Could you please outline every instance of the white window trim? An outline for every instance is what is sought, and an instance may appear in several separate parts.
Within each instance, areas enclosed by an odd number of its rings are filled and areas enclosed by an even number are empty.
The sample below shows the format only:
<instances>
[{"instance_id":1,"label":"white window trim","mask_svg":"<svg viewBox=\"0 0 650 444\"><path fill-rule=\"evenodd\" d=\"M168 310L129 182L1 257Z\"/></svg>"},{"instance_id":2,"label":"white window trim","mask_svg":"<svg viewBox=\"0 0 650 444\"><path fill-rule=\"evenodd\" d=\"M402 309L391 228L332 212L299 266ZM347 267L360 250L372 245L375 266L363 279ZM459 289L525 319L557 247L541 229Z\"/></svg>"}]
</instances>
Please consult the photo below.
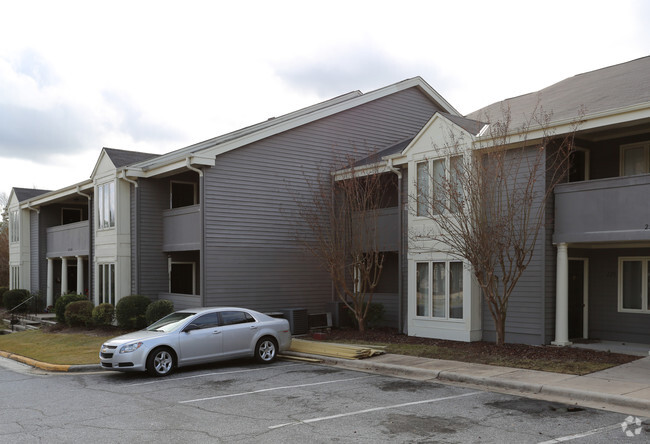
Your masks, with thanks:
<instances>
[{"instance_id":1,"label":"white window trim","mask_svg":"<svg viewBox=\"0 0 650 444\"><path fill-rule=\"evenodd\" d=\"M429 300L428 309L429 313L426 315L417 315L417 305L415 308L415 318L421 320L426 320L459 323L464 323L466 320L466 312L464 303L466 290L464 280L464 272L465 262L452 258L448 259L414 260L414 266L416 270L419 263L428 263L428 274L429 292L428 296ZM450 263L461 263L463 269L463 273L462 277L463 281L462 301L463 315L461 318L450 318L451 305L450 290ZM445 287L446 291L445 300L445 317L439 317L433 316L433 263L445 263ZM414 289L416 296L415 304L417 304L417 282L414 282Z\"/></svg>"},{"instance_id":2,"label":"white window trim","mask_svg":"<svg viewBox=\"0 0 650 444\"><path fill-rule=\"evenodd\" d=\"M419 215L419 207L420 195L418 181L418 164L427 163L428 189L428 193L433 193L435 189L432 176L433 172L433 163L442 159L444 160L445 181L451 181L451 158L461 157L465 163L465 155L461 153L456 153L443 156L428 158L424 158L414 161L416 175L415 182L415 192L417 199L415 205L415 211L413 217L417 220L425 220L431 218L429 214ZM436 217L447 215L449 212L445 210L441 213L433 215L434 219Z\"/></svg>"},{"instance_id":3,"label":"white window trim","mask_svg":"<svg viewBox=\"0 0 650 444\"><path fill-rule=\"evenodd\" d=\"M10 243L16 243L20 242L20 223L19 210L12 210L9 217L10 237Z\"/></svg>"},{"instance_id":4,"label":"white window trim","mask_svg":"<svg viewBox=\"0 0 650 444\"><path fill-rule=\"evenodd\" d=\"M12 265L10 267L10 289L14 290L16 289L20 289L20 266Z\"/></svg>"},{"instance_id":5,"label":"white window trim","mask_svg":"<svg viewBox=\"0 0 650 444\"><path fill-rule=\"evenodd\" d=\"M639 148L640 147L644 148L644 152L645 172L640 174L646 174L650 173L650 141L645 141L641 142L637 142L628 144L620 145L619 150L619 177L628 177L624 175L624 152L629 149Z\"/></svg>"},{"instance_id":6,"label":"white window trim","mask_svg":"<svg viewBox=\"0 0 650 444\"><path fill-rule=\"evenodd\" d=\"M72 212L78 212L79 214L79 221L82 221L83 219L83 213L81 208L74 208L65 207L61 208L61 224L63 224L63 219L64 213L65 211Z\"/></svg>"},{"instance_id":7,"label":"white window trim","mask_svg":"<svg viewBox=\"0 0 650 444\"><path fill-rule=\"evenodd\" d=\"M116 291L117 271L116 263L112 262L106 263L98 263L98 274L97 278L98 284L98 290L97 295L98 303L109 303L116 307L117 302L115 293ZM109 293L108 295L104 294L104 288L106 279L111 277L110 269L112 265L113 269L113 275L112 282L110 279L108 287ZM113 292L111 294L111 288Z\"/></svg>"},{"instance_id":8,"label":"white window trim","mask_svg":"<svg viewBox=\"0 0 650 444\"><path fill-rule=\"evenodd\" d=\"M646 314L650 314L650 308L648 302L648 275L650 264L650 257L644 256L638 256L636 257L619 257L618 264L618 312L627 313ZM623 281L622 277L623 265L626 261L632 262L630 261L642 262L642 272L641 309L637 309L623 308Z\"/></svg>"},{"instance_id":9,"label":"white window trim","mask_svg":"<svg viewBox=\"0 0 650 444\"><path fill-rule=\"evenodd\" d=\"M96 185L96 205L97 209L96 214L96 226L98 231L103 230L110 230L115 228L117 217L117 187L114 180ZM111 226L110 211L108 217L108 225L104 226L103 215L103 210L105 194L105 188L110 188L111 183L113 187L113 222Z\"/></svg>"}]
</instances>

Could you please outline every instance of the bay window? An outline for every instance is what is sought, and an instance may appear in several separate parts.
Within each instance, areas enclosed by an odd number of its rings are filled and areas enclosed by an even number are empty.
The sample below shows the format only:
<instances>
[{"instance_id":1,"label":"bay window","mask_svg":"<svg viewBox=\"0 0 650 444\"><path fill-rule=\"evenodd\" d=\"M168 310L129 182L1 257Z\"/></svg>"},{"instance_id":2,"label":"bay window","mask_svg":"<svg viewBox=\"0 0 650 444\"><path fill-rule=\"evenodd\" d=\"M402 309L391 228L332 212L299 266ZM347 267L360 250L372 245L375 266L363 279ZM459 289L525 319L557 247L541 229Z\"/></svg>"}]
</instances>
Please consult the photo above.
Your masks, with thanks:
<instances>
[{"instance_id":1,"label":"bay window","mask_svg":"<svg viewBox=\"0 0 650 444\"><path fill-rule=\"evenodd\" d=\"M459 261L429 261L429 262L416 262L416 316L449 319L463 319L463 263Z\"/></svg>"},{"instance_id":2,"label":"bay window","mask_svg":"<svg viewBox=\"0 0 650 444\"><path fill-rule=\"evenodd\" d=\"M113 182L97 185L97 202L98 214L97 227L100 229L115 227L115 211L116 207L115 200L115 183Z\"/></svg>"},{"instance_id":3,"label":"bay window","mask_svg":"<svg viewBox=\"0 0 650 444\"><path fill-rule=\"evenodd\" d=\"M433 216L442 214L447 207L454 213L459 210L458 206L463 202L462 190L463 156L459 155L424 161L416 163L416 172L417 176L416 183L417 203L416 216Z\"/></svg>"}]
</instances>

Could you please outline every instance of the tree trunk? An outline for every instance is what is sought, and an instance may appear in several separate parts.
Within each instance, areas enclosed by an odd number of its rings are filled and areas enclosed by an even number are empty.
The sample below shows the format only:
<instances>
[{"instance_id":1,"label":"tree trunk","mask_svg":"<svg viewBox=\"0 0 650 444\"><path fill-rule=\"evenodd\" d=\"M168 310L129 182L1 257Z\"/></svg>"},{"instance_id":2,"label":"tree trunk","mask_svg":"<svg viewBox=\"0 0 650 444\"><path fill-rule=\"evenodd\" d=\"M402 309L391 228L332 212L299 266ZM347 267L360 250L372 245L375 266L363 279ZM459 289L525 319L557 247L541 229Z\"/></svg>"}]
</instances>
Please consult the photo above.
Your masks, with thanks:
<instances>
[{"instance_id":1,"label":"tree trunk","mask_svg":"<svg viewBox=\"0 0 650 444\"><path fill-rule=\"evenodd\" d=\"M505 317L502 313L498 313L495 319L496 337L496 346L503 346L505 342Z\"/></svg>"}]
</instances>

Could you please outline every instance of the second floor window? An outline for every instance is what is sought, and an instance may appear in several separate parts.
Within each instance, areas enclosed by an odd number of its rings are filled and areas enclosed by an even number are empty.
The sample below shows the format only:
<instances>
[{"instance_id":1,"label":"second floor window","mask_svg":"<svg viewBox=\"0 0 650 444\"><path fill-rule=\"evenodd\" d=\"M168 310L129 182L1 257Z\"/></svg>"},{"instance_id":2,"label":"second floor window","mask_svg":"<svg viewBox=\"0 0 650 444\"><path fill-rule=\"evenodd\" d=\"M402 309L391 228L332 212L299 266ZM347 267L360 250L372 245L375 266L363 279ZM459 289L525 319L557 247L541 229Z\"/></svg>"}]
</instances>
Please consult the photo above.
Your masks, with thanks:
<instances>
[{"instance_id":1,"label":"second floor window","mask_svg":"<svg viewBox=\"0 0 650 444\"><path fill-rule=\"evenodd\" d=\"M102 184L97 186L97 203L98 213L97 227L100 229L114 227L115 225L115 182L108 182L110 183Z\"/></svg>"},{"instance_id":2,"label":"second floor window","mask_svg":"<svg viewBox=\"0 0 650 444\"><path fill-rule=\"evenodd\" d=\"M10 242L19 242L19 211L15 211L11 211L10 214L9 227L10 225Z\"/></svg>"},{"instance_id":3,"label":"second floor window","mask_svg":"<svg viewBox=\"0 0 650 444\"><path fill-rule=\"evenodd\" d=\"M454 213L458 211L458 205L462 203L462 188L463 156L452 156L416 163L417 210L416 216L433 216L441 214L447 209Z\"/></svg>"},{"instance_id":4,"label":"second floor window","mask_svg":"<svg viewBox=\"0 0 650 444\"><path fill-rule=\"evenodd\" d=\"M646 174L650 172L650 142L644 142L620 146L620 176L626 176L642 174Z\"/></svg>"}]
</instances>

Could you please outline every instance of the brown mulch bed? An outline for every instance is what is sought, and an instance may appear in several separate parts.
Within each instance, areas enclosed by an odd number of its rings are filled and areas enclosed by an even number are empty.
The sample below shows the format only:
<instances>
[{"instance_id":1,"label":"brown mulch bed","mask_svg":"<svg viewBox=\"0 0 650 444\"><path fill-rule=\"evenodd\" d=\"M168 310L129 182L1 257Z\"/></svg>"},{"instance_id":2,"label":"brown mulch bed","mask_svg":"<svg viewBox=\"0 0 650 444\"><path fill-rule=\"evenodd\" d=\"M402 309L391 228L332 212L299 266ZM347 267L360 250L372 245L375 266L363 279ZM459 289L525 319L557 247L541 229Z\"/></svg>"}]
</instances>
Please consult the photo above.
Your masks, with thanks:
<instances>
[{"instance_id":1,"label":"brown mulch bed","mask_svg":"<svg viewBox=\"0 0 650 444\"><path fill-rule=\"evenodd\" d=\"M398 333L395 329L385 328L375 328L362 333L352 329L333 329L328 335L327 339L334 342L338 341L365 342L391 344L403 344L437 346L456 355L454 359L472 362L484 362L483 356L492 358L496 356L504 359L521 360L556 361L578 361L618 365L630 362L640 358L635 356L570 347L559 347L547 345L535 346L520 344L506 344L502 346L498 346L493 343L481 341L475 342L465 342L415 337Z\"/></svg>"}]
</instances>

